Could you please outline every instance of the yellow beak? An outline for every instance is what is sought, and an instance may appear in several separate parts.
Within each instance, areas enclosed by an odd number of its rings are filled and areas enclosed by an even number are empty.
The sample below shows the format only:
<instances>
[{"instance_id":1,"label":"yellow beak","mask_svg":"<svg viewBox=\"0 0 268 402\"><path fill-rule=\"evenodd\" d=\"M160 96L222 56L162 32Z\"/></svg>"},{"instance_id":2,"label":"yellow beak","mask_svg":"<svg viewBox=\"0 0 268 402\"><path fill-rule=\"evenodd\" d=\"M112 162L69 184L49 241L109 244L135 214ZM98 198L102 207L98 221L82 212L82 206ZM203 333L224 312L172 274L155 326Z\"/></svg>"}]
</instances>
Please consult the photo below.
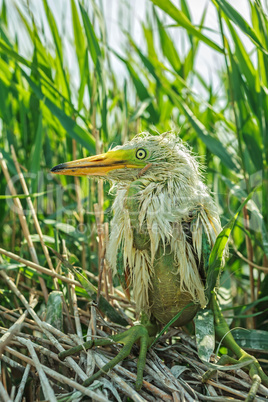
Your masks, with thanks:
<instances>
[{"instance_id":1,"label":"yellow beak","mask_svg":"<svg viewBox=\"0 0 268 402\"><path fill-rule=\"evenodd\" d=\"M111 170L129 168L136 168L141 169L147 164L141 163L137 163L133 162L127 158L127 152L124 150L119 150L115 151L109 151L106 153L85 158L73 161L60 164L52 168L51 173L58 174L74 176L106 176Z\"/></svg>"}]
</instances>

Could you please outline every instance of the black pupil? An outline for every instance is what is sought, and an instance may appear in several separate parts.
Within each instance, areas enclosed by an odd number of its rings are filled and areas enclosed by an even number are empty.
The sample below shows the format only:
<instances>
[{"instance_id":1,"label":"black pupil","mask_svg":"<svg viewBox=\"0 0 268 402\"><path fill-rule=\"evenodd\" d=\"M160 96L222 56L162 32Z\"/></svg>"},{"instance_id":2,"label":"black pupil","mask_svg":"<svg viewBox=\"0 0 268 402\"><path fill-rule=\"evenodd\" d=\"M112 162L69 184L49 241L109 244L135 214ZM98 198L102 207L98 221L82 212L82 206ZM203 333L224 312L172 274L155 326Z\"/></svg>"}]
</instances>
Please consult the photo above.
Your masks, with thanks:
<instances>
[{"instance_id":1,"label":"black pupil","mask_svg":"<svg viewBox=\"0 0 268 402\"><path fill-rule=\"evenodd\" d=\"M147 153L143 150L139 150L137 153L137 157L141 159L144 158L145 158L146 154Z\"/></svg>"}]
</instances>

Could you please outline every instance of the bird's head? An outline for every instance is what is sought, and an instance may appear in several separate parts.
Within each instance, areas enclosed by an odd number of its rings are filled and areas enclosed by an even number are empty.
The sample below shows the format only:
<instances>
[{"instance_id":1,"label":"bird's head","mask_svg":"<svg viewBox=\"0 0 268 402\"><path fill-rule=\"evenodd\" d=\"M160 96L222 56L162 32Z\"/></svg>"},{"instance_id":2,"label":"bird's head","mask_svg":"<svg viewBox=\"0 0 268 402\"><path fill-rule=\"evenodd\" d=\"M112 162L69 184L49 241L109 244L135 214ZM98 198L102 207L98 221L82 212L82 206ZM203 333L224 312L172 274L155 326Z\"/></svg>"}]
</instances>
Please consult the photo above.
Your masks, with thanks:
<instances>
[{"instance_id":1,"label":"bird's head","mask_svg":"<svg viewBox=\"0 0 268 402\"><path fill-rule=\"evenodd\" d=\"M189 150L178 137L170 133L165 133L161 135L151 135L147 133L141 133L125 144L111 149L106 153L60 164L51 169L51 173L75 176L90 176L101 177L116 182L127 183L137 179L139 176L146 177L150 180L161 181L170 176L183 175L184 179L197 179L198 175L198 163Z\"/></svg>"}]
</instances>

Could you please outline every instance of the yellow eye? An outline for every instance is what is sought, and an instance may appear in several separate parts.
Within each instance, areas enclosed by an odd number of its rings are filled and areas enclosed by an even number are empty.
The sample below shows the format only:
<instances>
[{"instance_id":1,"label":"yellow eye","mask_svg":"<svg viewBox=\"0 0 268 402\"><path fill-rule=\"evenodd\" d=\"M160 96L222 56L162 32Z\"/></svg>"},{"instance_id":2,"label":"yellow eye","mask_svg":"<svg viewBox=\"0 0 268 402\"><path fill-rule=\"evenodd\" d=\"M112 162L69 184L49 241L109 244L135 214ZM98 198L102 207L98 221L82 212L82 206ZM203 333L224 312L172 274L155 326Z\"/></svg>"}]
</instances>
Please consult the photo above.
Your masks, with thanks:
<instances>
[{"instance_id":1,"label":"yellow eye","mask_svg":"<svg viewBox=\"0 0 268 402\"><path fill-rule=\"evenodd\" d=\"M139 148L138 150L137 148L136 154L136 158L140 160L145 159L147 155L147 151L145 149L141 148Z\"/></svg>"}]
</instances>

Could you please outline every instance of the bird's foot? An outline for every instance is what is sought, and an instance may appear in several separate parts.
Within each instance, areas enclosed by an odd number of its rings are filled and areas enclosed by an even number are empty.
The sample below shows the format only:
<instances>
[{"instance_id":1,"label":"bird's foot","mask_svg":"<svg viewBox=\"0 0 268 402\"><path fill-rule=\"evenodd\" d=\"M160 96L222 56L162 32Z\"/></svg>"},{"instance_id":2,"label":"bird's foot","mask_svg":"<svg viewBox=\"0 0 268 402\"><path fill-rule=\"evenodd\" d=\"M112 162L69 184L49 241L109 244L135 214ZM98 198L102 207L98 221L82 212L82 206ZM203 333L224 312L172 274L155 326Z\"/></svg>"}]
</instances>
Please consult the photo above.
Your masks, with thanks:
<instances>
[{"instance_id":1,"label":"bird's foot","mask_svg":"<svg viewBox=\"0 0 268 402\"><path fill-rule=\"evenodd\" d=\"M264 372L261 367L257 359L253 356L244 351L243 350L241 357L237 360L227 355L223 355L216 364L223 366L230 365L230 370L232 369L232 365L237 365L239 366L242 362L242 366L246 368L249 372L249 375L252 381L252 385L245 401L247 402L254 401L256 394L261 383L267 387L268 387L268 376ZM205 382L213 376L217 370L211 370L207 371L202 377L202 382Z\"/></svg>"},{"instance_id":2,"label":"bird's foot","mask_svg":"<svg viewBox=\"0 0 268 402\"><path fill-rule=\"evenodd\" d=\"M95 346L103 346L115 343L119 343L124 345L118 354L98 371L93 375L83 382L83 386L88 386L94 382L97 379L110 370L117 364L128 357L135 342L139 343L140 349L137 367L137 371L136 390L140 390L143 382L143 371L145 366L147 349L155 338L151 336L150 331L143 325L136 325L127 330L122 333L111 336L107 339L95 339L60 353L58 357L62 360L67 357L82 350L90 349Z\"/></svg>"}]
</instances>

